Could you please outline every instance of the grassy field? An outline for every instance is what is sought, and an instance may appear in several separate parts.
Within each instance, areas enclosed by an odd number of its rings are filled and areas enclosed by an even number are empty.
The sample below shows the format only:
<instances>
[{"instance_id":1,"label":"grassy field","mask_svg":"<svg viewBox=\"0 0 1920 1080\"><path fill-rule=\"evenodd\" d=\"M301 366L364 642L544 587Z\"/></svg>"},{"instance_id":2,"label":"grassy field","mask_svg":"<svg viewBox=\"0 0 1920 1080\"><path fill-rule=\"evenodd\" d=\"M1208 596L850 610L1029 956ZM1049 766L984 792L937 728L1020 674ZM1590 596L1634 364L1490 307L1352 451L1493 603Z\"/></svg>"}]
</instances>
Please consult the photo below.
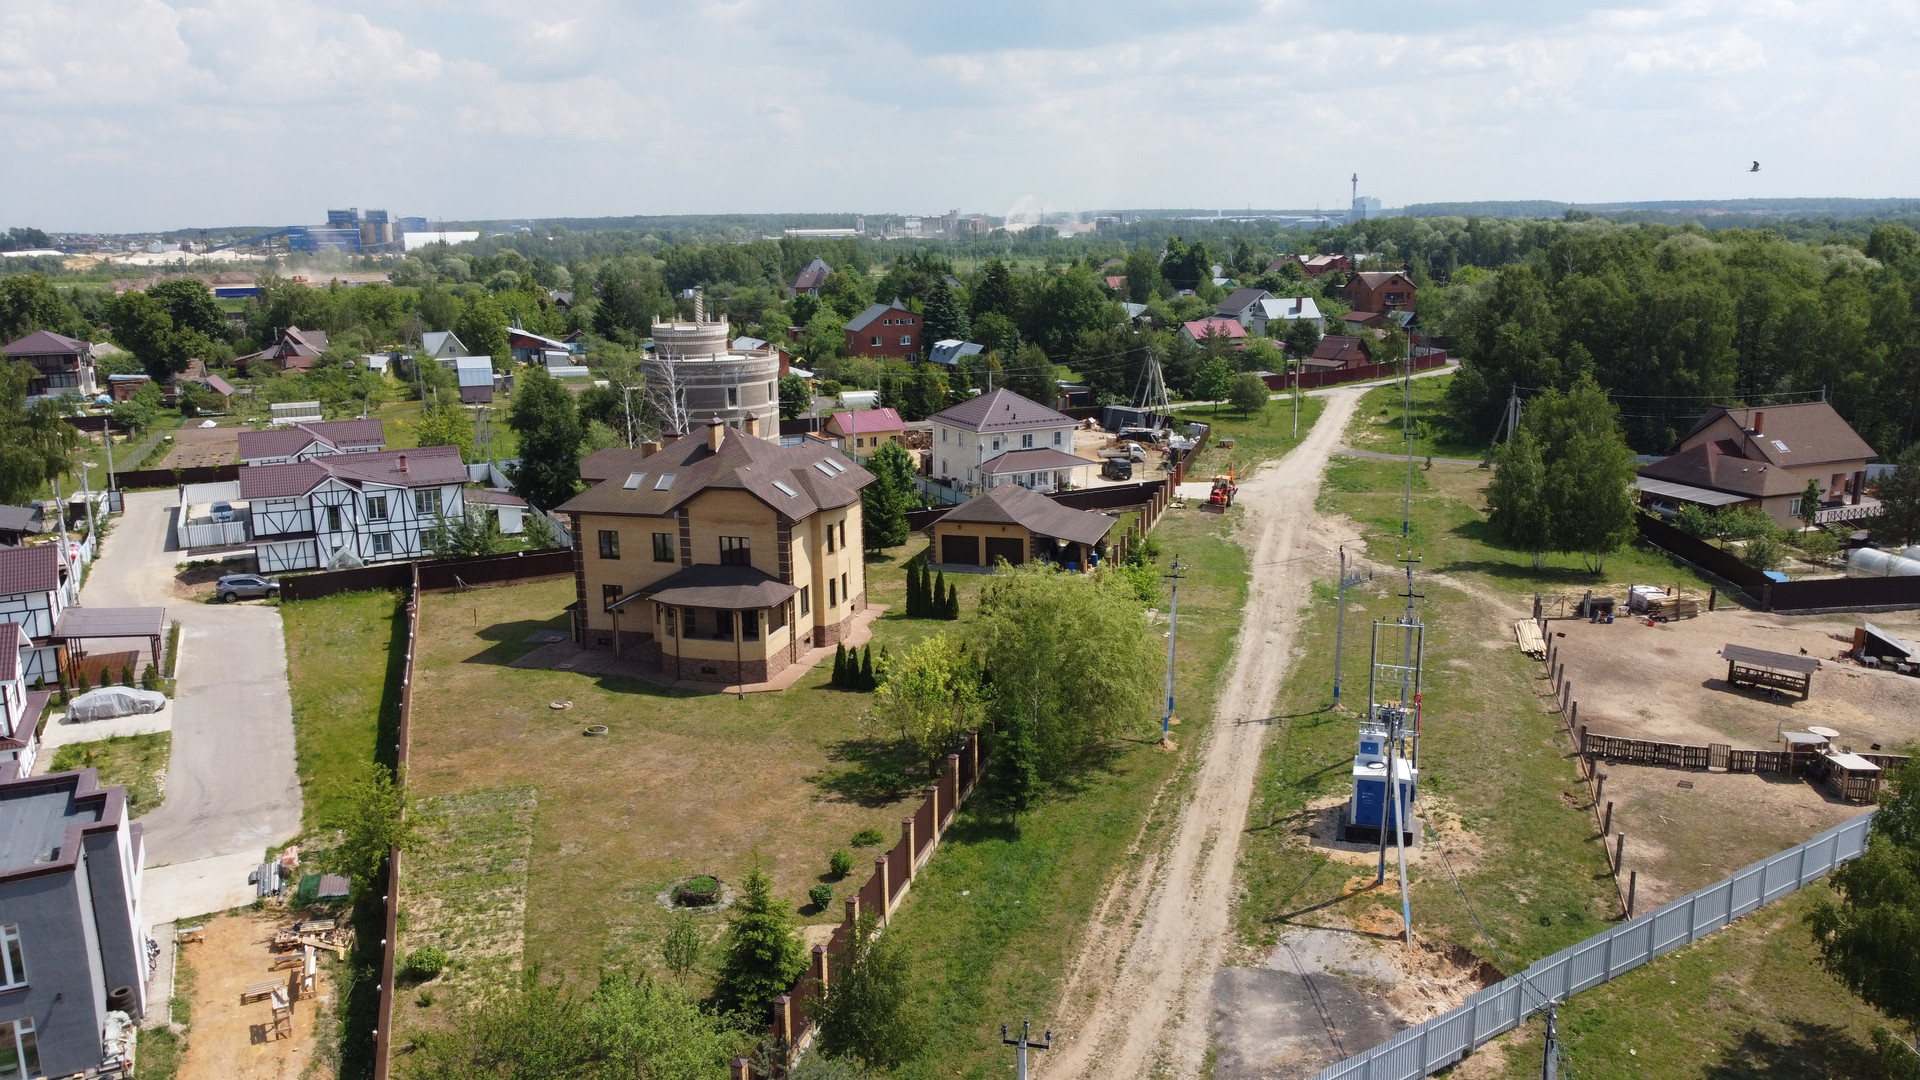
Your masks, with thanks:
<instances>
[{"instance_id":1,"label":"grassy field","mask_svg":"<svg viewBox=\"0 0 1920 1080\"><path fill-rule=\"evenodd\" d=\"M1277 458L1298 443L1294 431L1294 410L1292 400L1269 401L1264 410L1247 416L1224 406L1216 416L1212 407L1177 409L1173 413L1179 420L1204 422L1214 425L1208 450L1187 474L1189 479L1202 479L1223 471L1230 461L1242 472L1253 464ZM1310 431L1325 408L1325 398L1302 396L1300 401L1298 430L1302 436ZM1234 440L1235 446L1229 450L1217 445L1222 438Z\"/></svg>"},{"instance_id":2,"label":"grassy field","mask_svg":"<svg viewBox=\"0 0 1920 1080\"><path fill-rule=\"evenodd\" d=\"M1452 374L1411 379L1414 453L1418 457L1446 457L1479 460L1484 456L1492 432L1464 434L1454 430L1447 421L1445 394L1453 378ZM1357 449L1398 454L1406 449L1403 420L1406 409L1406 386L1395 382L1368 390L1347 435L1347 444Z\"/></svg>"},{"instance_id":3,"label":"grassy field","mask_svg":"<svg viewBox=\"0 0 1920 1080\"><path fill-rule=\"evenodd\" d=\"M375 758L380 724L396 724L402 652L390 646L405 635L404 599L396 592L379 591L336 595L322 599L283 603L280 608L285 628L296 739L297 766L302 788L305 827L311 830L339 809L342 787ZM390 748L381 759L392 762Z\"/></svg>"},{"instance_id":4,"label":"grassy field","mask_svg":"<svg viewBox=\"0 0 1920 1080\"><path fill-rule=\"evenodd\" d=\"M92 767L96 769L101 786L124 785L127 791L129 817L137 817L158 806L164 799L164 782L170 754L171 735L168 731L147 734L114 736L106 739L62 746L55 753L51 771L58 772Z\"/></svg>"},{"instance_id":5,"label":"grassy field","mask_svg":"<svg viewBox=\"0 0 1920 1080\"><path fill-rule=\"evenodd\" d=\"M1566 1074L1589 1080L1825 1080L1832 1077L1883 1076L1869 1039L1871 1028L1885 1022L1821 969L1803 918L1830 890L1817 884L1734 923L1731 927L1573 998L1558 1011ZM1535 1020L1483 1048L1459 1067L1455 1075L1524 1077L1540 1075L1542 1021Z\"/></svg>"}]
</instances>

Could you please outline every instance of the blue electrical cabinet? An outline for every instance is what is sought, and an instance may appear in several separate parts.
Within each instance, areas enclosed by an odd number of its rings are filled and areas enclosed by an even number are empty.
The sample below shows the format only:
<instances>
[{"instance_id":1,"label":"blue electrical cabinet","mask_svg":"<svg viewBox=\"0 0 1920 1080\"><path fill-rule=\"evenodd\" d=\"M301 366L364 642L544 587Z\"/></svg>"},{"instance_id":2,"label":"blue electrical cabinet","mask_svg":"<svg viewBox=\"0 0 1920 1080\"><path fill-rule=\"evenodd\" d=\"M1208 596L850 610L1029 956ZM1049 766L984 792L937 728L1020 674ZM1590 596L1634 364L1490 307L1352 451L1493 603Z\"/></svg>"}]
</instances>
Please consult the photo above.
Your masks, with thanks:
<instances>
[{"instance_id":1,"label":"blue electrical cabinet","mask_svg":"<svg viewBox=\"0 0 1920 1080\"><path fill-rule=\"evenodd\" d=\"M1409 822L1413 819L1418 772L1409 759L1391 753L1385 726L1367 722L1361 727L1358 752L1353 761L1352 772L1353 786L1347 814L1347 826L1376 830L1401 824L1389 790L1389 773L1393 774L1398 784L1400 799Z\"/></svg>"}]
</instances>

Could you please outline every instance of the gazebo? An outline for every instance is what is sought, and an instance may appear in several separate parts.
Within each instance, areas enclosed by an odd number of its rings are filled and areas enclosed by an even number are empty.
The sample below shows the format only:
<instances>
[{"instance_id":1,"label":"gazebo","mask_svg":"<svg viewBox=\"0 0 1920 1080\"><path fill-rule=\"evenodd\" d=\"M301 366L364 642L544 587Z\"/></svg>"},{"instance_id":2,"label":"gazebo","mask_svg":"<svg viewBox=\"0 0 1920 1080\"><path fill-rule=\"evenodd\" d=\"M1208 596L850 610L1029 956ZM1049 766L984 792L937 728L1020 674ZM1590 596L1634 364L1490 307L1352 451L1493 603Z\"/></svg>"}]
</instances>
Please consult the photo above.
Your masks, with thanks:
<instances>
[{"instance_id":1,"label":"gazebo","mask_svg":"<svg viewBox=\"0 0 1920 1080\"><path fill-rule=\"evenodd\" d=\"M145 638L148 644L151 660L157 668L162 665L166 620L166 608L89 608L76 606L67 608L60 617L52 637L66 652L69 681L77 682L79 673L85 669L80 662L86 654L77 643L91 639L112 639Z\"/></svg>"}]
</instances>

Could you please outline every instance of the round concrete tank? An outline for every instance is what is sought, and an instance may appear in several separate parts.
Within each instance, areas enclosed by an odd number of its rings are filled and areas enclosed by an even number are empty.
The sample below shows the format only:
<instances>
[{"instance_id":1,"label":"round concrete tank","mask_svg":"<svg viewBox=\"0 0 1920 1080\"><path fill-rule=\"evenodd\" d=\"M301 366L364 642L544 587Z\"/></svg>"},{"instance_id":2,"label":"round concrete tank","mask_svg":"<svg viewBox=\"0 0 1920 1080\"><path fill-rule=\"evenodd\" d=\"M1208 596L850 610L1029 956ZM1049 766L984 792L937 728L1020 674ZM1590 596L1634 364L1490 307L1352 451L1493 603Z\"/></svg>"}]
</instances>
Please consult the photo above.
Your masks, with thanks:
<instances>
[{"instance_id":1,"label":"round concrete tank","mask_svg":"<svg viewBox=\"0 0 1920 1080\"><path fill-rule=\"evenodd\" d=\"M652 325L654 348L641 365L650 401L670 386L682 401L689 430L698 428L716 417L731 427L746 430L751 420L755 435L774 441L779 440L779 350L771 345L752 350L733 350L729 343L729 324L725 321L655 321Z\"/></svg>"},{"instance_id":2,"label":"round concrete tank","mask_svg":"<svg viewBox=\"0 0 1920 1080\"><path fill-rule=\"evenodd\" d=\"M1920 559L1915 559L1872 548L1859 548L1850 552L1847 558L1847 575L1853 577L1920 576Z\"/></svg>"}]
</instances>

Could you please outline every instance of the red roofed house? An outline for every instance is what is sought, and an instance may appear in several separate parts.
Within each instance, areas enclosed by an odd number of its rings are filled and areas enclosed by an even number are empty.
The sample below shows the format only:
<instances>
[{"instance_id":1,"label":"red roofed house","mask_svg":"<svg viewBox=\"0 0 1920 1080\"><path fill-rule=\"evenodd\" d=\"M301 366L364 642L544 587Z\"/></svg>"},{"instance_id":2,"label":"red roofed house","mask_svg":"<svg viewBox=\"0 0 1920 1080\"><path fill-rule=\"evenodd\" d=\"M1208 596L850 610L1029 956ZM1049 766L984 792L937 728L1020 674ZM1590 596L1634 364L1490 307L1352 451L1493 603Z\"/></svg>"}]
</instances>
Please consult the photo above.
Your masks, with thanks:
<instances>
[{"instance_id":1,"label":"red roofed house","mask_svg":"<svg viewBox=\"0 0 1920 1080\"><path fill-rule=\"evenodd\" d=\"M251 528L259 572L358 566L365 563L422 557L431 553L430 535L443 516L449 520L465 514L462 489L469 476L456 447L440 446L395 451L331 454L282 464L245 466L239 470L240 497L251 504Z\"/></svg>"},{"instance_id":2,"label":"red roofed house","mask_svg":"<svg viewBox=\"0 0 1920 1080\"><path fill-rule=\"evenodd\" d=\"M905 423L897 411L889 407L864 410L835 412L829 418L825 426L825 432L836 440L843 451L861 458L870 457L883 441L904 442Z\"/></svg>"},{"instance_id":3,"label":"red roofed house","mask_svg":"<svg viewBox=\"0 0 1920 1080\"><path fill-rule=\"evenodd\" d=\"M313 330L302 330L296 326L289 326L283 331L279 340L273 345L258 352L236 358L236 364L243 370L248 370L255 361L283 371L305 371L311 368L315 359L324 353L329 344L326 332Z\"/></svg>"},{"instance_id":4,"label":"red roofed house","mask_svg":"<svg viewBox=\"0 0 1920 1080\"><path fill-rule=\"evenodd\" d=\"M1865 466L1876 453L1827 402L1805 402L1754 409L1718 406L1703 415L1664 459L1639 470L1642 501L1690 502L1704 506L1759 505L1783 527L1798 528L1803 496L1809 480L1818 485L1821 495L1815 523L1853 521L1878 515L1883 507L1865 493Z\"/></svg>"},{"instance_id":5,"label":"red roofed house","mask_svg":"<svg viewBox=\"0 0 1920 1080\"><path fill-rule=\"evenodd\" d=\"M22 636L29 641L25 648L25 679L42 679L49 684L60 681L60 666L55 631L63 611L78 603L78 576L71 562L63 557L59 542L0 549L0 622L20 624Z\"/></svg>"},{"instance_id":6,"label":"red roofed house","mask_svg":"<svg viewBox=\"0 0 1920 1080\"><path fill-rule=\"evenodd\" d=\"M1125 292L1127 287L1127 278L1123 275L1109 275L1105 277L1105 282L1108 288L1116 292Z\"/></svg>"},{"instance_id":7,"label":"red roofed house","mask_svg":"<svg viewBox=\"0 0 1920 1080\"><path fill-rule=\"evenodd\" d=\"M1352 273L1351 261L1344 255L1283 255L1273 261L1267 268L1267 272L1277 272L1290 261L1298 265L1305 274L1312 278L1319 278L1330 272Z\"/></svg>"},{"instance_id":8,"label":"red roofed house","mask_svg":"<svg viewBox=\"0 0 1920 1080\"><path fill-rule=\"evenodd\" d=\"M1416 289L1412 281L1402 272L1365 272L1354 275L1346 285L1345 294L1354 311L1380 312L1402 310L1414 310Z\"/></svg>"},{"instance_id":9,"label":"red roofed house","mask_svg":"<svg viewBox=\"0 0 1920 1080\"><path fill-rule=\"evenodd\" d=\"M238 436L238 457L242 465L269 465L300 461L327 455L374 452L385 449L384 423L375 419L354 419L342 421L312 421L259 431L241 431Z\"/></svg>"},{"instance_id":10,"label":"red roofed house","mask_svg":"<svg viewBox=\"0 0 1920 1080\"><path fill-rule=\"evenodd\" d=\"M90 397L98 392L91 343L42 330L5 344L0 351L9 360L25 361L33 367L35 373L27 389L27 398L73 394Z\"/></svg>"},{"instance_id":11,"label":"red roofed house","mask_svg":"<svg viewBox=\"0 0 1920 1080\"><path fill-rule=\"evenodd\" d=\"M847 352L851 356L914 358L922 354L922 321L917 313L910 311L897 298L890 304L872 304L845 325Z\"/></svg>"},{"instance_id":12,"label":"red roofed house","mask_svg":"<svg viewBox=\"0 0 1920 1080\"><path fill-rule=\"evenodd\" d=\"M1360 338L1346 335L1328 335L1321 339L1313 354L1301 361L1305 368L1317 370L1336 370L1367 365L1373 362L1364 349Z\"/></svg>"},{"instance_id":13,"label":"red roofed house","mask_svg":"<svg viewBox=\"0 0 1920 1080\"><path fill-rule=\"evenodd\" d=\"M1196 343L1202 343L1209 335L1224 338L1235 348L1243 348L1248 334L1247 328L1234 318L1215 317L1182 323L1181 333Z\"/></svg>"}]
</instances>

